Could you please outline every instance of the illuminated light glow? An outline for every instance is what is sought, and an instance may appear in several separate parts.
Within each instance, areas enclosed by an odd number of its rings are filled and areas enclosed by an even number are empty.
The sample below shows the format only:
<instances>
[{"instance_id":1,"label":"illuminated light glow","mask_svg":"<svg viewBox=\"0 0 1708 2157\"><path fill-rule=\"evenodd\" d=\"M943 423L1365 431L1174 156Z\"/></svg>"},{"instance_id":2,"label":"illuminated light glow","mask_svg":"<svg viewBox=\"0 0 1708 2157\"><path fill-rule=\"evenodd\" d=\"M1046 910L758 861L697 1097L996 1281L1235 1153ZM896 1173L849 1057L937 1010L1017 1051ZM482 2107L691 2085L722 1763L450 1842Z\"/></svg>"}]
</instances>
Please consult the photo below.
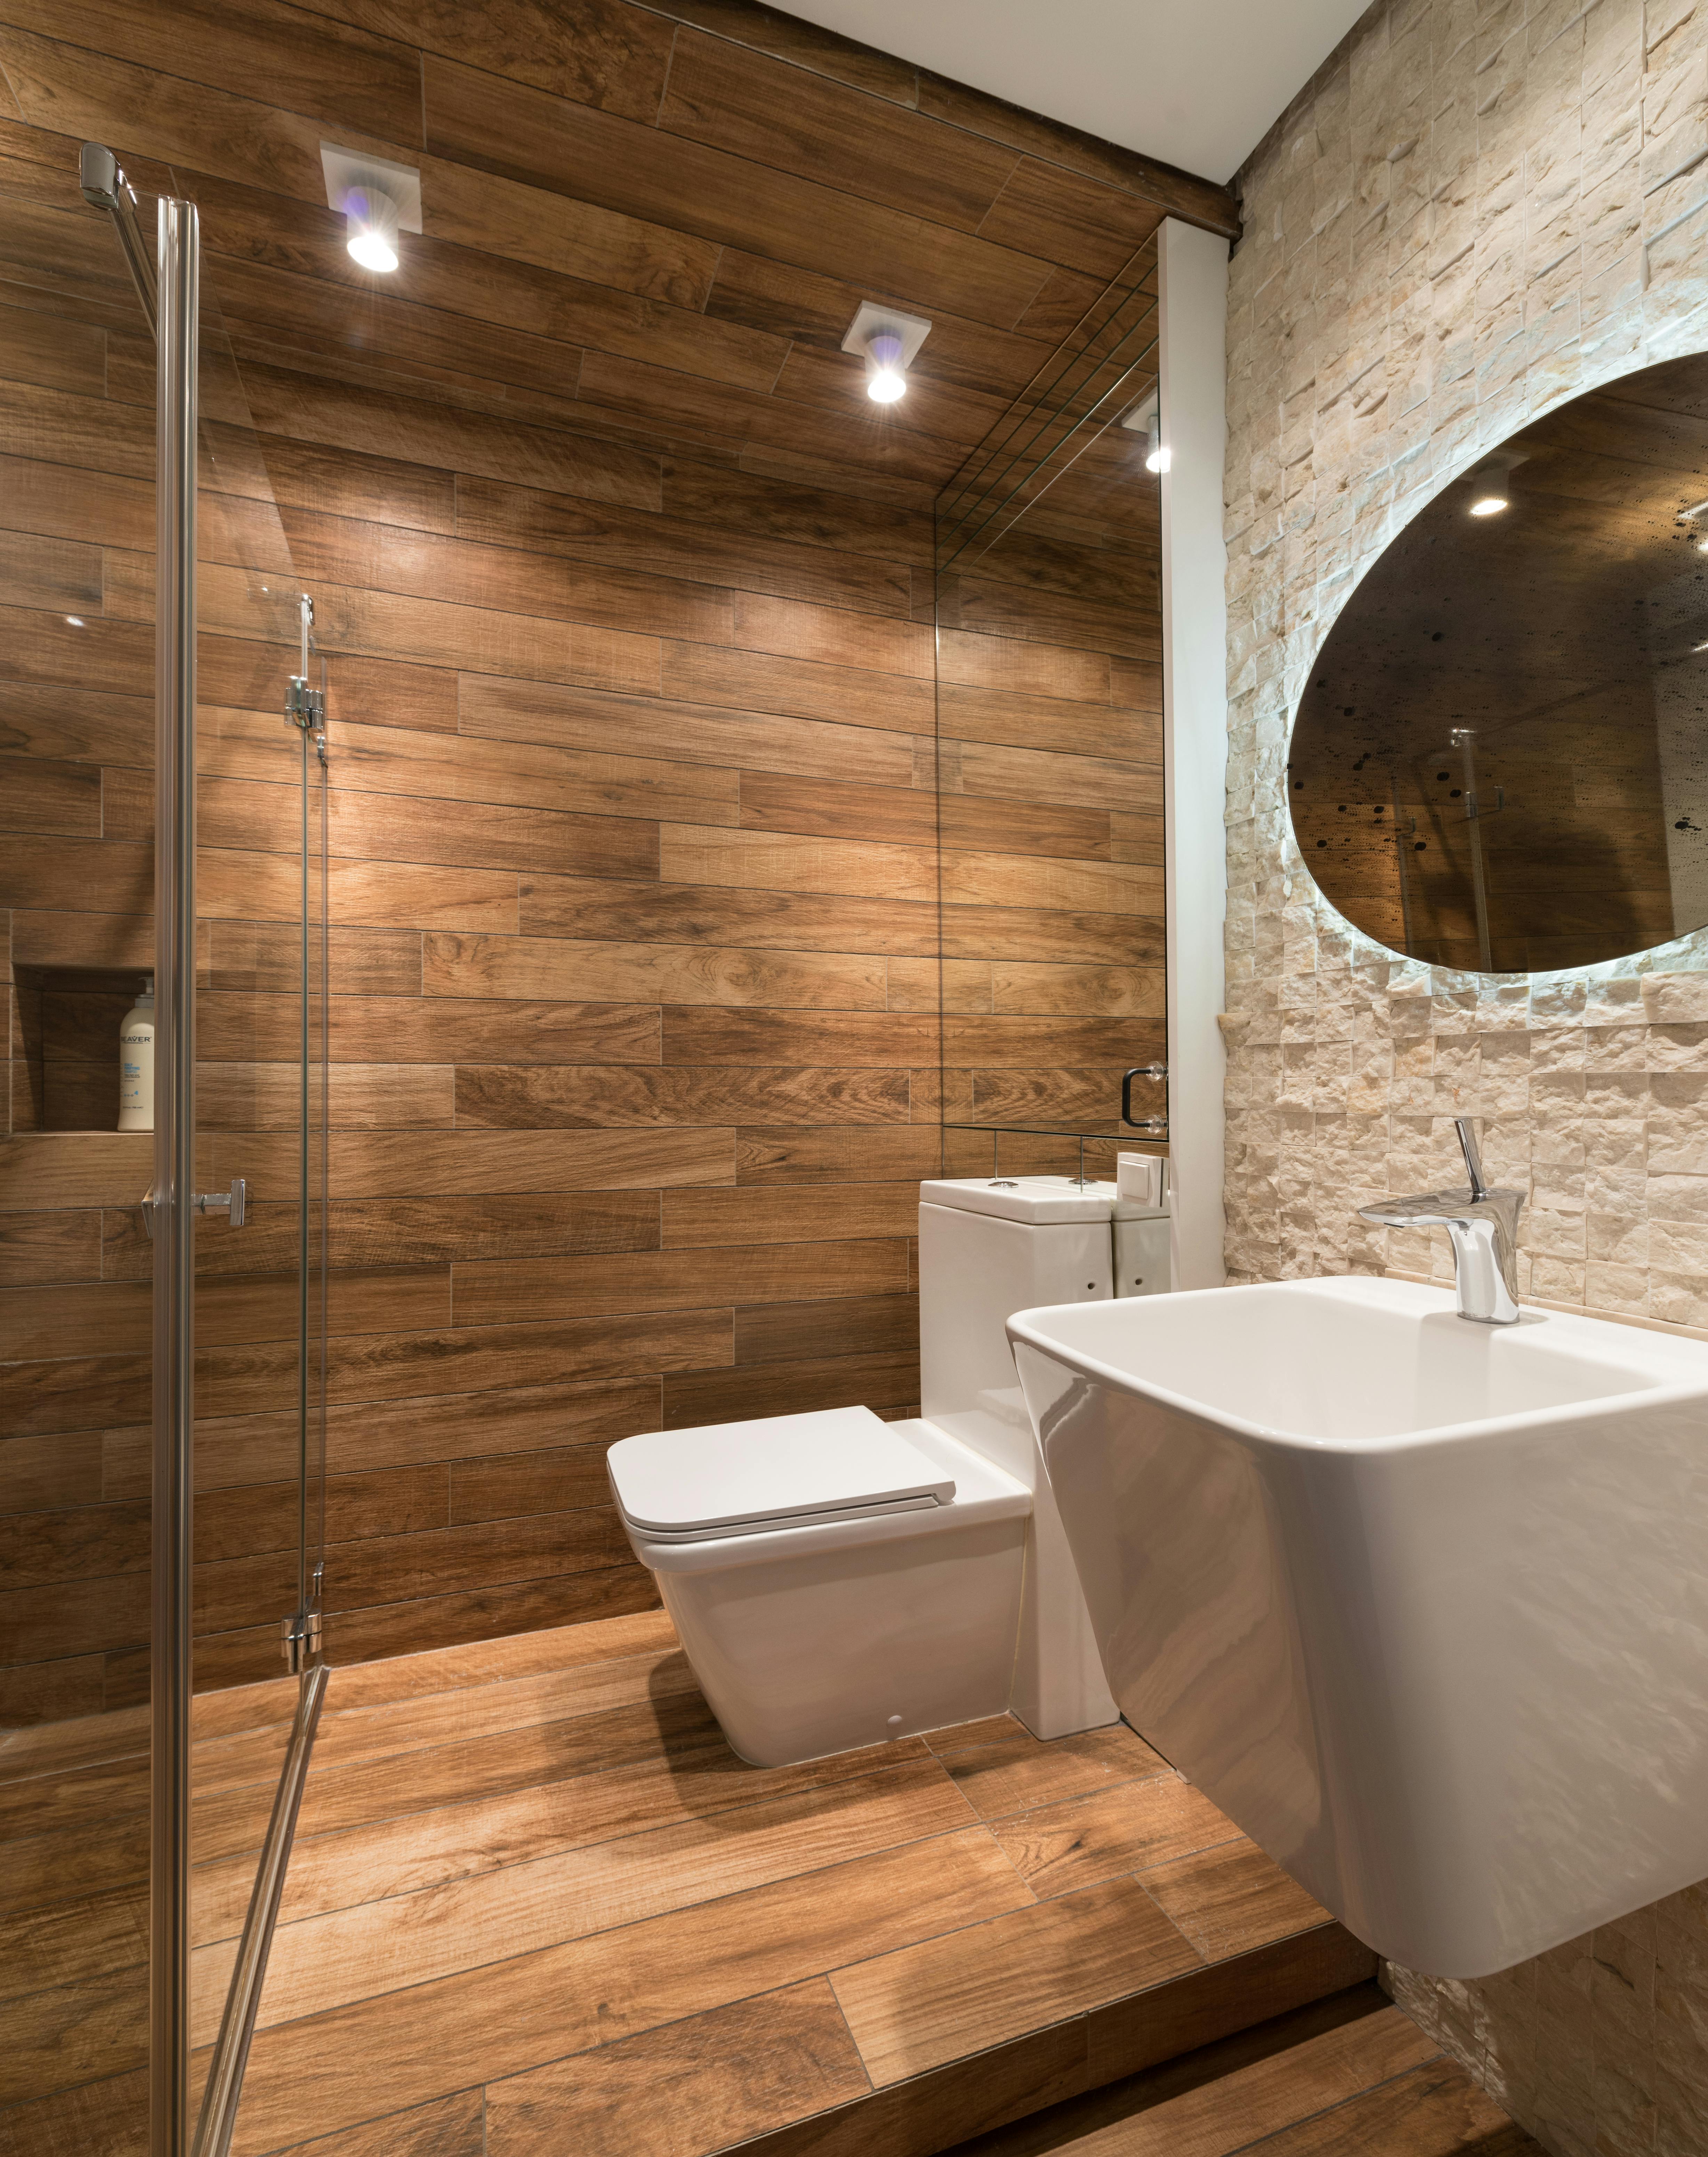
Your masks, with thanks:
<instances>
[{"instance_id":1,"label":"illuminated light glow","mask_svg":"<svg viewBox=\"0 0 1708 2157\"><path fill-rule=\"evenodd\" d=\"M909 368L932 327L929 321L896 311L877 301L862 301L841 342L841 350L863 361L865 390L869 401L883 409L895 404L908 394Z\"/></svg>"},{"instance_id":2,"label":"illuminated light glow","mask_svg":"<svg viewBox=\"0 0 1708 2157\"><path fill-rule=\"evenodd\" d=\"M1160 444L1150 451L1145 461L1146 471L1157 474L1163 474L1170 471L1171 464L1171 450L1165 445Z\"/></svg>"},{"instance_id":3,"label":"illuminated light glow","mask_svg":"<svg viewBox=\"0 0 1708 2157\"><path fill-rule=\"evenodd\" d=\"M347 231L347 249L356 263L372 271L384 273L394 271L399 265L397 242L400 217L396 203L381 190L372 187L352 188L344 200Z\"/></svg>"},{"instance_id":4,"label":"illuminated light glow","mask_svg":"<svg viewBox=\"0 0 1708 2157\"><path fill-rule=\"evenodd\" d=\"M1507 497L1489 494L1470 504L1469 514L1483 518L1505 511L1509 505Z\"/></svg>"},{"instance_id":5,"label":"illuminated light glow","mask_svg":"<svg viewBox=\"0 0 1708 2157\"><path fill-rule=\"evenodd\" d=\"M80 628L85 625L84 619L75 615L67 615L64 619L69 625L75 627Z\"/></svg>"},{"instance_id":6,"label":"illuminated light glow","mask_svg":"<svg viewBox=\"0 0 1708 2157\"><path fill-rule=\"evenodd\" d=\"M352 230L347 244L348 255L362 266L373 271L388 272L397 270L399 259L396 250L380 233L363 228Z\"/></svg>"},{"instance_id":7,"label":"illuminated light glow","mask_svg":"<svg viewBox=\"0 0 1708 2157\"><path fill-rule=\"evenodd\" d=\"M867 395L873 401L885 404L893 403L904 395L907 385L902 363L903 346L901 337L891 331L881 331L872 337L867 348L868 373Z\"/></svg>"}]
</instances>

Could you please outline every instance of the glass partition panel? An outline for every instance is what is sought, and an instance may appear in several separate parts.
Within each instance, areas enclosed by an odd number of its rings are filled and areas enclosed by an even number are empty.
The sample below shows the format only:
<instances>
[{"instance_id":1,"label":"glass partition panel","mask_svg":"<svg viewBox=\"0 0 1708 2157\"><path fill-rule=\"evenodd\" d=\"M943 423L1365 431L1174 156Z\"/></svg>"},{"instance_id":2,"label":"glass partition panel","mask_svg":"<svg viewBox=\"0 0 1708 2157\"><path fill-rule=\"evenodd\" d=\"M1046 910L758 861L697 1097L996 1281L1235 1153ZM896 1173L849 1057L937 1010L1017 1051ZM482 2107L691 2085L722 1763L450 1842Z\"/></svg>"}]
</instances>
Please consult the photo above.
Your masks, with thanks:
<instances>
[{"instance_id":1,"label":"glass partition panel","mask_svg":"<svg viewBox=\"0 0 1708 2157\"><path fill-rule=\"evenodd\" d=\"M147 2132L148 2037L151 1284L119 1260L153 1176L147 1120L122 1109L121 1040L152 965L153 627L152 609L129 610L109 581L113 564L150 558L155 521L152 403L115 394L115 361L147 329L111 224L85 206L62 141L20 131L0 183L0 903L9 929L9 1099L0 1176L0 1300L7 1367L0 1376L0 1871L14 1947L6 1960L0 2099L20 2149L131 2146ZM28 162L29 140L53 146Z\"/></svg>"},{"instance_id":2,"label":"glass partition panel","mask_svg":"<svg viewBox=\"0 0 1708 2157\"><path fill-rule=\"evenodd\" d=\"M1147 1135L1120 1124L1122 1073L1165 1060L1160 486L1155 412L1156 265L1154 243L1138 252L939 498L935 516L938 774L942 914L942 1096L949 1171L1111 1174L1115 1143L1158 1151L1166 1145L1164 1081L1135 1081L1133 1115L1157 1125Z\"/></svg>"},{"instance_id":3,"label":"glass partition panel","mask_svg":"<svg viewBox=\"0 0 1708 2157\"><path fill-rule=\"evenodd\" d=\"M298 1709L301 1677L318 1661L318 1598L324 1506L327 755L323 672L289 538L205 259L201 289L196 629L197 1159L208 1203L196 1223L195 1622L196 1745L193 1763L193 2045L211 2046L224 2020L227 2050L209 2091L235 2096L231 2046L250 2003L229 1985L244 1936L269 1922L262 1874L280 1764Z\"/></svg>"},{"instance_id":4,"label":"glass partition panel","mask_svg":"<svg viewBox=\"0 0 1708 2157\"><path fill-rule=\"evenodd\" d=\"M236 368L211 306L202 311L197 482L167 523L175 559L194 525L201 700L192 735L198 810L192 847L158 852L156 745L172 700L157 687L157 347L151 315L176 293L181 358L195 352L194 213L177 205L175 284L155 250L155 202L107 190L108 214L85 201L61 138L42 136L42 163L13 159L0 183L0 895L8 933L8 1120L0 1155L0 1878L32 1943L5 1974L19 2031L0 2065L0 2101L20 2146L184 2149L218 2032L240 2034L229 1979L269 1902L264 1854L305 1681L316 1661L325 1345L327 772L304 601ZM164 1207L157 1156L186 1095L170 1084L165 980L156 1024L157 929L195 892L199 877L191 1018L200 1032L194 1089L194 1288L185 1330L196 1382L192 1543L161 1531L159 1475L177 1441L157 1385ZM162 1701L188 1697L188 1784L162 1771ZM193 1593L191 1668L162 1650L159 1613ZM227 2043L219 2118L227 2121L241 2046ZM162 2000L180 1986L190 1997L188 2040Z\"/></svg>"}]
</instances>

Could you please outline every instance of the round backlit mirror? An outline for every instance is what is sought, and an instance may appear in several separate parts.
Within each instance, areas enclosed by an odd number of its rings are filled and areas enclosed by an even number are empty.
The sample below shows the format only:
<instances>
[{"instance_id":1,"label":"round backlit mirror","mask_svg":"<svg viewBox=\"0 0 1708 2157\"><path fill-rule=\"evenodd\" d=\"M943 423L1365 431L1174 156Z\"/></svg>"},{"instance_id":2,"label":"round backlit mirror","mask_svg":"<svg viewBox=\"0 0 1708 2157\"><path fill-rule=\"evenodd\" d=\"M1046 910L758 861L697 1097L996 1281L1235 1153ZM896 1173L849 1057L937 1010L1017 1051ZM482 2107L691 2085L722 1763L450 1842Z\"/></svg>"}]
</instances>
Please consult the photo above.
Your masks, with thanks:
<instances>
[{"instance_id":1,"label":"round backlit mirror","mask_svg":"<svg viewBox=\"0 0 1708 2157\"><path fill-rule=\"evenodd\" d=\"M1321 890L1340 913L1383 945L1431 964L1474 971L1520 972L1577 966L1635 953L1708 924L1708 354L1672 361L1626 377L1560 406L1484 457L1435 498L1376 560L1330 630L1300 701L1289 748L1288 783L1296 841Z\"/></svg>"}]
</instances>

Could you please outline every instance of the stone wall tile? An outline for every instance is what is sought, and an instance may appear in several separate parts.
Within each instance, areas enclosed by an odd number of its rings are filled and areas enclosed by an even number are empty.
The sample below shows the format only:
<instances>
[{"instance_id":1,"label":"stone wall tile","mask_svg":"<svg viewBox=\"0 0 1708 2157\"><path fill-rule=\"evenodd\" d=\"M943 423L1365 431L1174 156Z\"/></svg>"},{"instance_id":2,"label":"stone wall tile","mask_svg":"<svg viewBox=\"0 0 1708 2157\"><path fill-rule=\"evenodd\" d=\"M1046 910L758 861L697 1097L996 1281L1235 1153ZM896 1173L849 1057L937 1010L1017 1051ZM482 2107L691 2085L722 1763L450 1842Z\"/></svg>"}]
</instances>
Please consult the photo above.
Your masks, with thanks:
<instances>
[{"instance_id":1,"label":"stone wall tile","mask_svg":"<svg viewBox=\"0 0 1708 2157\"><path fill-rule=\"evenodd\" d=\"M1451 1275L1445 1237L1359 1223L1360 1200L1459 1180L1452 1113L1477 1111L1489 1173L1529 1192L1519 1273L1530 1295L1695 1326L1708 1324L1708 931L1680 940L1653 959L1572 975L1480 984L1385 955L1320 902L1292 842L1283 790L1289 715L1323 638L1365 568L1428 498L1525 419L1593 384L1708 342L1708 163L1675 171L1708 142L1708 0L1396 0L1373 7L1256 152L1240 176L1247 228L1230 274L1228 1006L1249 1019L1229 1037L1228 1261L1232 1275L1258 1279L1386 1266L1444 1281ZM1510 1973L1458 1987L1391 1970L1394 1995L1557 2157L1702 2157L1708 2103L1708 1887Z\"/></svg>"}]
</instances>

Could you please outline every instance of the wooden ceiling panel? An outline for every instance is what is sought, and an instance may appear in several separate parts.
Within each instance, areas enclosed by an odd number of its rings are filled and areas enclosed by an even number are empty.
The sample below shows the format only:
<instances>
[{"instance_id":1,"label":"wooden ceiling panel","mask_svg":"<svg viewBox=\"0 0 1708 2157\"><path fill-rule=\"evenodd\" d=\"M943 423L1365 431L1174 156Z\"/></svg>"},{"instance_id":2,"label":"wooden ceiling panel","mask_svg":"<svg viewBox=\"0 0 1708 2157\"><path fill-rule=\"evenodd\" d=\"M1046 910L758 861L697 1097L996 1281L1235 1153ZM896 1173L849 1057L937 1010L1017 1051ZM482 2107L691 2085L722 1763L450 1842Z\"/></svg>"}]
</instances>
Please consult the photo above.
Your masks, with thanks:
<instances>
[{"instance_id":1,"label":"wooden ceiling panel","mask_svg":"<svg viewBox=\"0 0 1708 2157\"><path fill-rule=\"evenodd\" d=\"M913 111L686 28L680 33L658 125L670 131L937 224L976 233L1020 161L1016 153Z\"/></svg>"},{"instance_id":2,"label":"wooden ceiling panel","mask_svg":"<svg viewBox=\"0 0 1708 2157\"><path fill-rule=\"evenodd\" d=\"M982 237L1065 264L1101 281L1118 277L1134 255L1155 232L1165 213L1160 205L1142 201L1037 160L1021 161L978 229Z\"/></svg>"},{"instance_id":3,"label":"wooden ceiling panel","mask_svg":"<svg viewBox=\"0 0 1708 2157\"><path fill-rule=\"evenodd\" d=\"M726 151L620 119L429 56L424 75L429 147L439 153L646 221L895 291L917 306L937 304L997 327L1011 327L1040 291L1051 267L1048 262Z\"/></svg>"},{"instance_id":4,"label":"wooden ceiling panel","mask_svg":"<svg viewBox=\"0 0 1708 2157\"><path fill-rule=\"evenodd\" d=\"M38 130L54 129L71 167L78 136L104 138L152 182L194 195L203 210L211 291L277 433L297 438L293 400L356 450L435 461L454 406L469 413L482 477L599 502L629 458L655 476L662 461L740 467L766 499L737 497L737 523L760 539L770 518L843 552L850 497L868 501L878 525L852 551L911 549L896 513L921 510L1088 317L1169 209L1227 229L1226 193L949 85L743 0L700 0L679 10L607 0L500 0L476 10L441 0L266 0L219 10L208 0L96 0L96 32L75 47L43 33L64 25L44 0L16 0L0 50L26 122L0 142L24 157L23 193L39 198L51 179ZM319 147L326 132L420 165L425 233L406 239L397 275L375 280L351 265L325 196ZM861 366L839 351L846 326L862 299L890 297L934 322L904 410L880 414L864 399ZM61 259L49 213L18 203L4 275L42 306ZM121 332L114 344L118 394L147 394L145 351ZM800 488L844 505L832 516L779 506ZM93 245L92 224L74 208L70 246Z\"/></svg>"},{"instance_id":5,"label":"wooden ceiling panel","mask_svg":"<svg viewBox=\"0 0 1708 2157\"><path fill-rule=\"evenodd\" d=\"M142 68L167 68L171 74L212 87L241 85L246 96L268 105L419 147L422 140L418 39L411 34L400 42L274 0L80 0L74 17L78 44ZM11 27L49 39L64 38L74 20L58 0L8 0L4 19Z\"/></svg>"},{"instance_id":6,"label":"wooden ceiling panel","mask_svg":"<svg viewBox=\"0 0 1708 2157\"><path fill-rule=\"evenodd\" d=\"M908 106L917 105L918 71L912 64L798 18L744 0L678 0L664 11L670 18L689 23L855 88Z\"/></svg>"},{"instance_id":7,"label":"wooden ceiling panel","mask_svg":"<svg viewBox=\"0 0 1708 2157\"><path fill-rule=\"evenodd\" d=\"M348 23L602 110L649 122L656 112L668 69L675 25L666 16L617 0L481 0L475 6L464 0L332 0L311 10L316 16Z\"/></svg>"}]
</instances>

